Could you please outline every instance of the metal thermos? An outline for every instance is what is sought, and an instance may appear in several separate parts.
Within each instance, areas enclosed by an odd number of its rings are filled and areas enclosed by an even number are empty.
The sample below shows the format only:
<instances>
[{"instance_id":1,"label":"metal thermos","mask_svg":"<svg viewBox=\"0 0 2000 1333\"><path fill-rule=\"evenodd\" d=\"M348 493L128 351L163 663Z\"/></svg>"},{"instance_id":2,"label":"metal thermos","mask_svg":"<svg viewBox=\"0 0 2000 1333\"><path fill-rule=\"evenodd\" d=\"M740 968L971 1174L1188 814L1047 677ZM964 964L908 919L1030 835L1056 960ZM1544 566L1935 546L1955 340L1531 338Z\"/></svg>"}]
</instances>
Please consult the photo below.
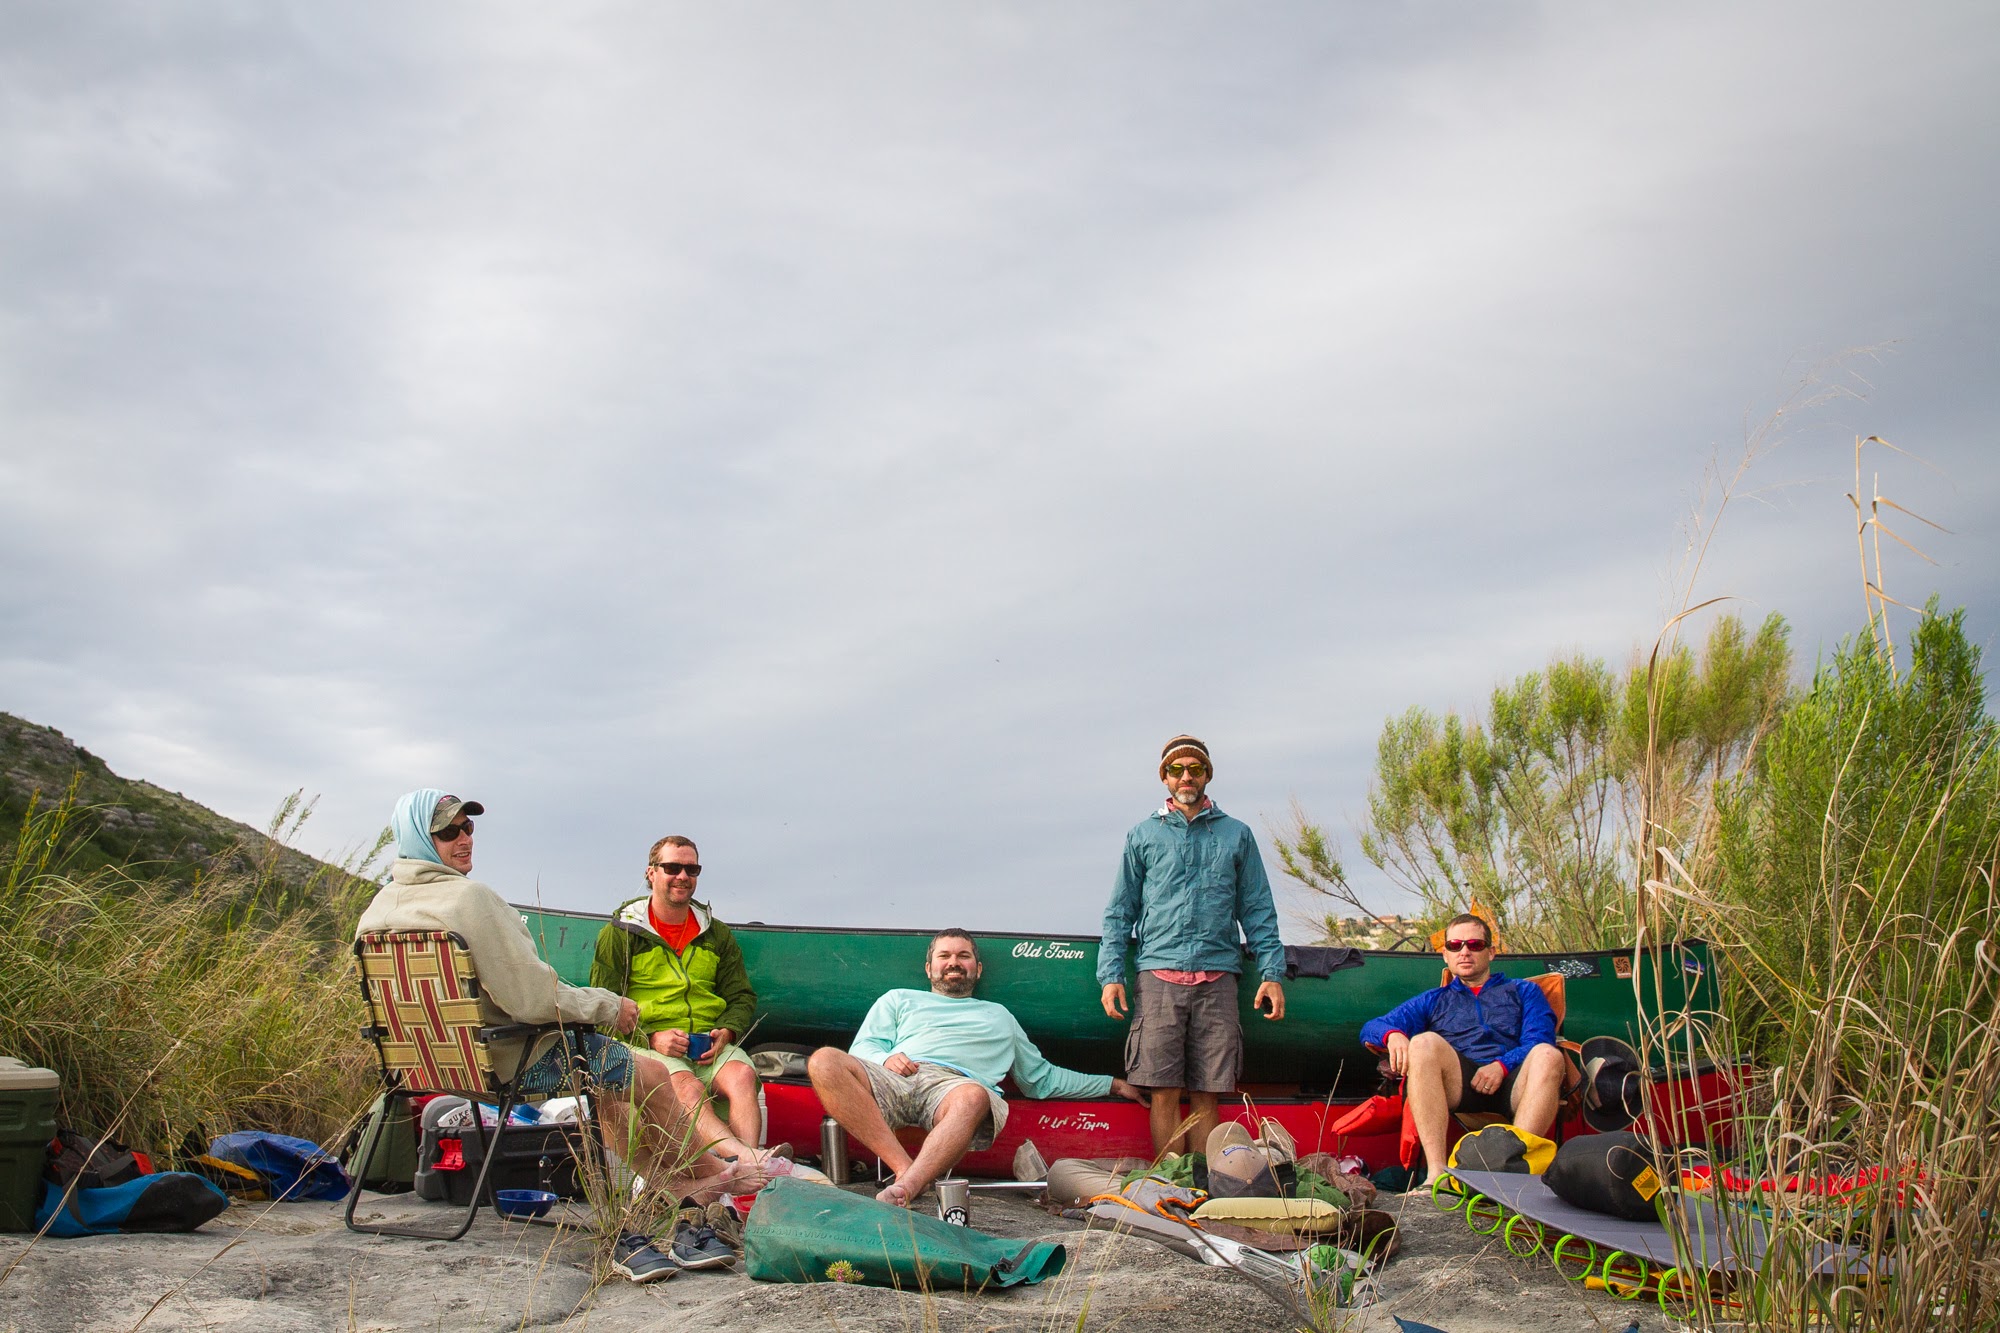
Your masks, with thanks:
<instances>
[{"instance_id":1,"label":"metal thermos","mask_svg":"<svg viewBox=\"0 0 2000 1333\"><path fill-rule=\"evenodd\" d=\"M848 1143L846 1131L831 1115L823 1118L820 1130L820 1145L821 1169L835 1185L844 1185L849 1177Z\"/></svg>"},{"instance_id":2,"label":"metal thermos","mask_svg":"<svg viewBox=\"0 0 2000 1333\"><path fill-rule=\"evenodd\" d=\"M969 1225L969 1181L963 1178L944 1177L933 1182L938 1198L938 1217L948 1224L963 1226Z\"/></svg>"}]
</instances>

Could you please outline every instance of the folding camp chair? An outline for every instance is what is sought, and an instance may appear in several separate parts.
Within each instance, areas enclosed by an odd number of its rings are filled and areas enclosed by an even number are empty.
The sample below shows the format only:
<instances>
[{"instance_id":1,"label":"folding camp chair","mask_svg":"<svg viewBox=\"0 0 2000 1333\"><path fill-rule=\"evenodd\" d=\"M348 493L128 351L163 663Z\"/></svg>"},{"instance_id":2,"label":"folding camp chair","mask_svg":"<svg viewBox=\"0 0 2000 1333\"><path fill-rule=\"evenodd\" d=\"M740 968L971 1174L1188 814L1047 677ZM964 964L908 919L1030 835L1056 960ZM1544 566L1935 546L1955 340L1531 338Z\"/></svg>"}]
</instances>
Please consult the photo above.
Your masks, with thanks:
<instances>
[{"instance_id":1,"label":"folding camp chair","mask_svg":"<svg viewBox=\"0 0 2000 1333\"><path fill-rule=\"evenodd\" d=\"M375 1045L384 1092L392 1099L434 1094L459 1096L472 1101L482 1160L470 1201L455 1230L448 1233L387 1223L357 1223L353 1218L369 1162L358 1163L345 1207L345 1224L352 1231L454 1241L468 1232L482 1203L497 1205L491 1175L513 1107L525 1100L517 1084L540 1037L561 1032L565 1041L581 1029L561 1024L487 1025L481 1013L479 981L474 961L462 935L441 931L387 931L362 934L353 945L370 1022L361 1033ZM494 1045L521 1042L522 1065L510 1079L495 1074ZM482 1103L496 1104L498 1124L489 1134L476 1108ZM603 1168L602 1147L592 1125L584 1128L599 1171Z\"/></svg>"}]
</instances>

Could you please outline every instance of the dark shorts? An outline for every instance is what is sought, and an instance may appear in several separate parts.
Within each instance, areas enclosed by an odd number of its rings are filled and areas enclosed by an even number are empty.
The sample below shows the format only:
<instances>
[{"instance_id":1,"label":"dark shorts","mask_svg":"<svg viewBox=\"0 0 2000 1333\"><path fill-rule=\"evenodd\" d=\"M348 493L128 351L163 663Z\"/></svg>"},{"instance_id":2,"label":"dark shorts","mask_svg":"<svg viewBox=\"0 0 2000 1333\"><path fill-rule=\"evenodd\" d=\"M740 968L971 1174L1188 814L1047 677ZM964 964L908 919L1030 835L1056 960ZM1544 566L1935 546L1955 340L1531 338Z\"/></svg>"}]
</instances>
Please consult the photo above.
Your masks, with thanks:
<instances>
[{"instance_id":1,"label":"dark shorts","mask_svg":"<svg viewBox=\"0 0 2000 1333\"><path fill-rule=\"evenodd\" d=\"M1146 971L1137 977L1137 996L1125 1050L1126 1080L1146 1088L1181 1088L1191 1091L1222 1094L1234 1092L1242 1061L1242 1037L1238 1001L1238 976L1233 973L1190 986L1166 982Z\"/></svg>"},{"instance_id":2,"label":"dark shorts","mask_svg":"<svg viewBox=\"0 0 2000 1333\"><path fill-rule=\"evenodd\" d=\"M590 1078L597 1086L606 1090L621 1091L629 1087L632 1080L632 1050L622 1041L585 1029L570 1029L564 1034L569 1041L552 1042L522 1074L519 1087L523 1094L537 1096L557 1095L571 1091L567 1086L572 1065L570 1043L575 1043L587 1058Z\"/></svg>"},{"instance_id":3,"label":"dark shorts","mask_svg":"<svg viewBox=\"0 0 2000 1333\"><path fill-rule=\"evenodd\" d=\"M1518 1067L1507 1072L1501 1085L1493 1093L1483 1094L1474 1090L1472 1083L1473 1076L1486 1062L1476 1062L1459 1053L1462 1095L1460 1101L1454 1109L1459 1111L1497 1113L1511 1115L1512 1109L1511 1097L1519 1071Z\"/></svg>"}]
</instances>

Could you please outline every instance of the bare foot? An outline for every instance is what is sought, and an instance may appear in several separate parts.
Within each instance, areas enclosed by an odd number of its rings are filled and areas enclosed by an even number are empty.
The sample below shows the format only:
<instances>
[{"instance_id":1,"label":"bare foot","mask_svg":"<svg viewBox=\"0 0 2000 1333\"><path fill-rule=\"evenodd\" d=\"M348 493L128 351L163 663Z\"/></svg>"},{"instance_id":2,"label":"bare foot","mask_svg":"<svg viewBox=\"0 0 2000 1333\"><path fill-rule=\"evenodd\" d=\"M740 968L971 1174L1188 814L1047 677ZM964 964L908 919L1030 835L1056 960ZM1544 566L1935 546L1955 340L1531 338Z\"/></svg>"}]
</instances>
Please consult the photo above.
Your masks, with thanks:
<instances>
[{"instance_id":1,"label":"bare foot","mask_svg":"<svg viewBox=\"0 0 2000 1333\"><path fill-rule=\"evenodd\" d=\"M729 1163L720 1173L703 1182L720 1193L743 1194L756 1192L769 1181L770 1176L761 1162L745 1160Z\"/></svg>"},{"instance_id":2,"label":"bare foot","mask_svg":"<svg viewBox=\"0 0 2000 1333\"><path fill-rule=\"evenodd\" d=\"M892 1206L908 1208L910 1201L906 1189L900 1184L892 1182L877 1194L877 1200Z\"/></svg>"}]
</instances>

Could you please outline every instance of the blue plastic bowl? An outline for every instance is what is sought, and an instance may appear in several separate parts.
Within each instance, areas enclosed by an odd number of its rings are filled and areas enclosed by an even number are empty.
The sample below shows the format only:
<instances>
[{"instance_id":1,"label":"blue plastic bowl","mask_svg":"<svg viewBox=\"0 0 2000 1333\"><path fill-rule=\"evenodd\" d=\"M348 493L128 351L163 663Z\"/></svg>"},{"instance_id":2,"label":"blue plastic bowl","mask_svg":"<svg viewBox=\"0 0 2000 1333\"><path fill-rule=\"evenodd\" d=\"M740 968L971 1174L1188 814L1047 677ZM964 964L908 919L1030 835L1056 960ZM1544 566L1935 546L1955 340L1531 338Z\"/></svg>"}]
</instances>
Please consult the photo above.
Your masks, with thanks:
<instances>
[{"instance_id":1,"label":"blue plastic bowl","mask_svg":"<svg viewBox=\"0 0 2000 1333\"><path fill-rule=\"evenodd\" d=\"M518 1218L538 1218L546 1214L557 1199L557 1195L549 1191L512 1189L497 1191L496 1196L498 1209L503 1216Z\"/></svg>"}]
</instances>

